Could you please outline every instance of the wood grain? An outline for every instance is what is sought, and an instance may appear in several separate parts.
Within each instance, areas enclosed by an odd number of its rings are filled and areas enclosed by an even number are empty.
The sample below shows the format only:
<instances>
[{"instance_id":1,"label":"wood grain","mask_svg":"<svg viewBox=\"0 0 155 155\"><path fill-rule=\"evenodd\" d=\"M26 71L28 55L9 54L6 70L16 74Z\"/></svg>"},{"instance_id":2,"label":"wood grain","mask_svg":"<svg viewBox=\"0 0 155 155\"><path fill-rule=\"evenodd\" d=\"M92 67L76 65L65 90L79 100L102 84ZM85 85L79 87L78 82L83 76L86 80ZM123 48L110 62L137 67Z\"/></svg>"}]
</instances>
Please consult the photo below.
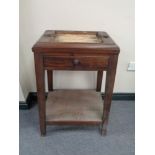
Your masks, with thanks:
<instances>
[{"instance_id":1,"label":"wood grain","mask_svg":"<svg viewBox=\"0 0 155 155\"><path fill-rule=\"evenodd\" d=\"M35 44L32 48L33 51L36 52L42 52L40 53L49 52L54 52L56 48L57 49L61 49L66 50L70 49L75 50L75 49L88 50L94 50L93 53L97 52L104 53L105 51L106 50L108 54L118 54L119 52L119 48L112 39L106 32L102 32L80 31L59 31L47 30ZM56 41L55 39L57 36L58 35L63 33L66 34L74 34L81 35L85 34L90 35L95 34L98 40L103 40L100 42L95 43L85 42L86 43L78 42L64 42Z\"/></svg>"},{"instance_id":2,"label":"wood grain","mask_svg":"<svg viewBox=\"0 0 155 155\"><path fill-rule=\"evenodd\" d=\"M43 66L43 58L41 54L35 53L34 54L35 64L36 80L37 90L37 94L39 106L39 113L40 123L40 127L41 135L45 135L46 133L46 117L45 113L46 113L45 109L46 111L45 106L45 78Z\"/></svg>"},{"instance_id":3,"label":"wood grain","mask_svg":"<svg viewBox=\"0 0 155 155\"><path fill-rule=\"evenodd\" d=\"M97 82L96 91L100 92L101 91L102 83L103 74L103 70L99 70L98 72L97 70Z\"/></svg>"},{"instance_id":4,"label":"wood grain","mask_svg":"<svg viewBox=\"0 0 155 155\"><path fill-rule=\"evenodd\" d=\"M44 68L50 70L48 69L65 70L92 70L105 69L109 66L108 65L109 56L77 56L58 56L52 56L54 57L47 56L49 57L44 57Z\"/></svg>"},{"instance_id":5,"label":"wood grain","mask_svg":"<svg viewBox=\"0 0 155 155\"><path fill-rule=\"evenodd\" d=\"M105 93L104 102L103 117L102 133L104 136L106 133L108 123L110 110L111 106L112 96L114 85L116 72L118 57L119 56L115 55L111 57L110 60L108 69L106 79Z\"/></svg>"},{"instance_id":6,"label":"wood grain","mask_svg":"<svg viewBox=\"0 0 155 155\"><path fill-rule=\"evenodd\" d=\"M32 49L34 53L36 78L37 91L39 106L39 113L40 129L41 135L46 135L46 125L58 124L59 125L93 125L102 125L101 134L106 135L111 103L116 71L119 52L119 48L111 38L106 32L84 31L59 31L47 30L41 37L34 45ZM96 91L100 92L101 88L103 75L103 71L107 71L106 78L106 83L104 103L101 120L94 121L90 116L90 119L84 120L79 114L80 120L70 120L66 121L62 120L53 120L52 116L52 121L46 118L45 97L45 79L44 75L46 69L47 70L48 82L48 90L53 92L53 70L81 70L90 71L92 70L97 71L97 78ZM55 37L61 34L73 34L74 36L79 35L94 35L103 41L97 43L83 42L84 43L78 42L64 42L59 40L57 41ZM82 109L80 109L76 104L74 105L78 109L75 108L72 114L76 116L77 113L82 113ZM68 103L72 97L72 93L69 94L71 95L67 97ZM59 109L63 108L59 103ZM82 107L85 108L89 108L89 106ZM81 95L78 97L80 100ZM60 96L56 99L59 100ZM52 98L51 101L52 102L54 98ZM90 100L87 104L89 104Z\"/></svg>"}]
</instances>

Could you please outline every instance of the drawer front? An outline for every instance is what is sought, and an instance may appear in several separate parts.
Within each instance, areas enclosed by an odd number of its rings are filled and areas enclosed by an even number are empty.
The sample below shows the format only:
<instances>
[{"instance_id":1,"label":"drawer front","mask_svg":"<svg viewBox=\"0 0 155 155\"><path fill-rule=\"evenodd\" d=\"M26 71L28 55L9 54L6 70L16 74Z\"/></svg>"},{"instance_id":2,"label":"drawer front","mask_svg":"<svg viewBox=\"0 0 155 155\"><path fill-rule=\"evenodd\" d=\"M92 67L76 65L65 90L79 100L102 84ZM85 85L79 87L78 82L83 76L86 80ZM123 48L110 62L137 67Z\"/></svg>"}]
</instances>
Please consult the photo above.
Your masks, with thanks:
<instances>
[{"instance_id":1,"label":"drawer front","mask_svg":"<svg viewBox=\"0 0 155 155\"><path fill-rule=\"evenodd\" d=\"M47 69L59 70L63 69L70 70L93 70L106 69L108 66L109 56L77 56L45 56L44 59L44 68Z\"/></svg>"}]
</instances>

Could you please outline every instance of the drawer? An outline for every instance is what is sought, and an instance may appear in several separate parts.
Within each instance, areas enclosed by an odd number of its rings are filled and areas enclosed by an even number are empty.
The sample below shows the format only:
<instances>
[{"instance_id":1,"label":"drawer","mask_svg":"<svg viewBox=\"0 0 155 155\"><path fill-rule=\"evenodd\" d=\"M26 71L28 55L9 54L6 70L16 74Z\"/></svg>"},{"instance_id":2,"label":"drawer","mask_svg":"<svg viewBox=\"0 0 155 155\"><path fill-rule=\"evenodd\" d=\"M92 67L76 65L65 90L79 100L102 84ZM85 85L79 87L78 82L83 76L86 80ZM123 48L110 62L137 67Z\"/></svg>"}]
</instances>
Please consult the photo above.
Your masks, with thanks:
<instances>
[{"instance_id":1,"label":"drawer","mask_svg":"<svg viewBox=\"0 0 155 155\"><path fill-rule=\"evenodd\" d=\"M105 69L109 66L108 65L109 56L45 56L44 59L44 68L47 69L60 70L64 69L69 70L94 70Z\"/></svg>"}]
</instances>

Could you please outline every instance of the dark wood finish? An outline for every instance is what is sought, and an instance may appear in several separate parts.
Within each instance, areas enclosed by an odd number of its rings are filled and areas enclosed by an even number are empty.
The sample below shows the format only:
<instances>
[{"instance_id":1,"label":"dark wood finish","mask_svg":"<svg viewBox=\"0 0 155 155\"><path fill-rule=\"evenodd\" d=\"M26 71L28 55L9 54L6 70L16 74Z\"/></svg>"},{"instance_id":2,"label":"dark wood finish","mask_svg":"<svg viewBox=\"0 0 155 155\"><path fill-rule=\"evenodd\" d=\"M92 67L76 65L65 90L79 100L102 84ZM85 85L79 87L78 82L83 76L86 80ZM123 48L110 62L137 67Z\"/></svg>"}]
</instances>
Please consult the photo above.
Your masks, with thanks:
<instances>
[{"instance_id":1,"label":"dark wood finish","mask_svg":"<svg viewBox=\"0 0 155 155\"><path fill-rule=\"evenodd\" d=\"M109 66L108 65L109 56L100 56L102 57L94 56L74 56L76 57L70 56L54 56L50 57L50 56L48 57L44 57L44 68L47 69L65 70L92 70L101 69L105 69Z\"/></svg>"},{"instance_id":2,"label":"dark wood finish","mask_svg":"<svg viewBox=\"0 0 155 155\"><path fill-rule=\"evenodd\" d=\"M119 52L119 48L110 37L106 32L98 32L66 31L57 31L47 30L32 48L35 58L35 62L36 78L38 97L39 107L40 129L42 135L46 134L46 125L57 124L61 125L62 124L72 124L77 125L84 124L88 125L89 124L102 124L102 134L106 134L110 109L116 71L118 56ZM48 78L48 85L49 91L53 91L53 74L52 70L84 70L88 71L91 70L98 71L97 76L97 82L96 91L101 91L101 87L102 81L103 71L107 71L106 82L105 95L104 100L103 117L101 122L96 122L92 121L86 122L81 121L77 122L68 121L62 122L64 121L55 122L47 121L45 116L46 112L45 107L45 95L44 72L45 70L47 70ZM86 42L81 40L77 42L62 42L57 39L56 38L58 34L70 34L68 35L74 34L74 38L76 35L89 36L96 39L89 41L91 42Z\"/></svg>"},{"instance_id":3,"label":"dark wood finish","mask_svg":"<svg viewBox=\"0 0 155 155\"><path fill-rule=\"evenodd\" d=\"M94 53L94 49L97 53L97 50L99 53L106 54L104 53L111 54L118 54L119 48L110 37L106 32L92 32L86 31L88 32L78 31L59 31L47 30L42 36L36 43L33 47L32 50L36 52L43 52L41 53L47 52L51 53L51 49L53 51L55 51L56 48L57 50L64 49L68 49L79 50L83 49L89 51L89 53ZM54 40L56 33L60 33L59 32L69 33L76 34L90 34L94 33L102 39L104 41L101 43L65 43L55 42ZM62 50L60 51L66 53L66 51ZM104 52L103 50L104 48ZM74 52L73 50L72 52ZM76 54L76 51L75 52Z\"/></svg>"},{"instance_id":4,"label":"dark wood finish","mask_svg":"<svg viewBox=\"0 0 155 155\"><path fill-rule=\"evenodd\" d=\"M96 91L101 91L102 83L103 74L103 70L99 70L97 73L97 84Z\"/></svg>"},{"instance_id":5,"label":"dark wood finish","mask_svg":"<svg viewBox=\"0 0 155 155\"><path fill-rule=\"evenodd\" d=\"M116 55L112 56L111 56L109 63L109 67L108 68L106 80L105 93L104 102L103 117L102 132L103 135L106 135L108 122L109 115L110 111L112 96L112 94L114 86L115 77L117 64L118 56Z\"/></svg>"},{"instance_id":6,"label":"dark wood finish","mask_svg":"<svg viewBox=\"0 0 155 155\"><path fill-rule=\"evenodd\" d=\"M45 135L46 133L46 117L45 112L46 114L45 108L46 110L45 105L45 73L43 67L43 58L41 54L35 53L34 52L35 65L36 77L37 93L38 100L39 106L39 113L40 123L40 127L41 135Z\"/></svg>"},{"instance_id":7,"label":"dark wood finish","mask_svg":"<svg viewBox=\"0 0 155 155\"><path fill-rule=\"evenodd\" d=\"M48 89L49 91L53 91L53 71L51 70L47 70L47 74L48 82Z\"/></svg>"},{"instance_id":8,"label":"dark wood finish","mask_svg":"<svg viewBox=\"0 0 155 155\"><path fill-rule=\"evenodd\" d=\"M82 121L75 121L77 122L73 121L51 121L53 122L49 121L46 121L46 124L49 125L100 125L103 123L100 121L86 121L88 122Z\"/></svg>"}]
</instances>

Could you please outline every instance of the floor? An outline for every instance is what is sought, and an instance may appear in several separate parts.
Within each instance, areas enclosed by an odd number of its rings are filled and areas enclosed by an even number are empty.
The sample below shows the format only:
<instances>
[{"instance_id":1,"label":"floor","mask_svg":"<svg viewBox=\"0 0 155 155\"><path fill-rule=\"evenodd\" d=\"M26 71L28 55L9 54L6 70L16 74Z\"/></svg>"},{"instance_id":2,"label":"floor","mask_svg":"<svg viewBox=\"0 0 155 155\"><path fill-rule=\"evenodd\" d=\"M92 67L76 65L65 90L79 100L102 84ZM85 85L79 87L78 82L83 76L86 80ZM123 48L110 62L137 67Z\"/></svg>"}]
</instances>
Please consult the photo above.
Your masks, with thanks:
<instances>
[{"instance_id":1,"label":"floor","mask_svg":"<svg viewBox=\"0 0 155 155\"><path fill-rule=\"evenodd\" d=\"M107 136L103 137L99 134L99 127L95 126L96 127L80 126L77 127L73 126L47 126L47 134L45 137L41 137L39 132L38 115L38 110L36 105L29 110L20 110L19 117L20 115L20 133L19 131L20 137L20 155L134 155L134 131L135 125L134 121L135 117L134 106L134 101L113 101L112 103L110 119L109 123Z\"/></svg>"}]
</instances>

